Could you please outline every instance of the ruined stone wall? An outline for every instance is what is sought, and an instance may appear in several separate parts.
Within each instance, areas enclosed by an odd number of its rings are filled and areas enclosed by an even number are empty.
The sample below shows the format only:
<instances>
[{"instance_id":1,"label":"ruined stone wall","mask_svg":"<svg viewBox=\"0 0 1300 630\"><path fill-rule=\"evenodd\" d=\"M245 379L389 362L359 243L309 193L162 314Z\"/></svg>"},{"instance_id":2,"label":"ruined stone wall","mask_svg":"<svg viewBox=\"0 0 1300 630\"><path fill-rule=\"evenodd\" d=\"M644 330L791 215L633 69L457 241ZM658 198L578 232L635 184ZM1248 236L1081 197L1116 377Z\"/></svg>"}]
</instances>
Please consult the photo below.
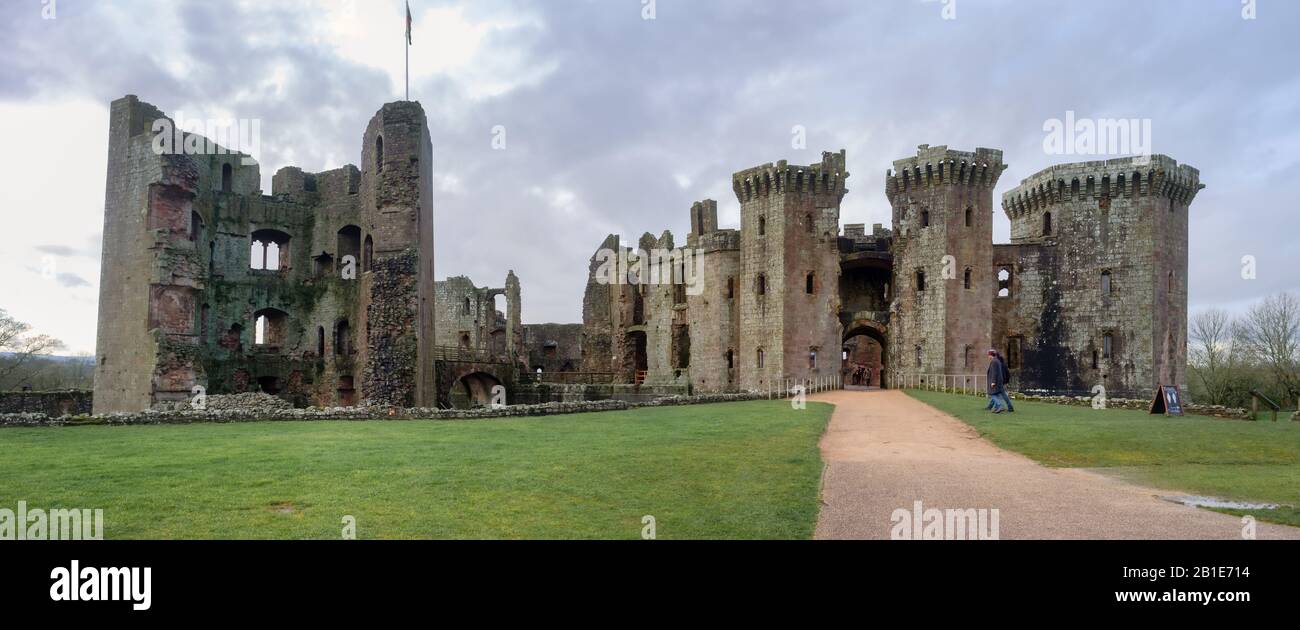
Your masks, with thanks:
<instances>
[{"instance_id":1,"label":"ruined stone wall","mask_svg":"<svg viewBox=\"0 0 1300 630\"><path fill-rule=\"evenodd\" d=\"M0 392L0 414L37 414L49 417L57 417L69 415L87 415L92 413L93 403L93 393L89 390L67 390L65 391L31 392Z\"/></svg>"},{"instance_id":2,"label":"ruined stone wall","mask_svg":"<svg viewBox=\"0 0 1300 630\"><path fill-rule=\"evenodd\" d=\"M542 369L542 380L546 380L546 375L557 373L582 371L584 328L582 324L564 324L548 323L522 325L522 339L523 357L528 371L535 374L538 368Z\"/></svg>"},{"instance_id":3,"label":"ruined stone wall","mask_svg":"<svg viewBox=\"0 0 1300 630\"><path fill-rule=\"evenodd\" d=\"M504 360L518 356L516 349L522 347L520 316L520 288L518 279L511 270L506 279L507 288L476 287L470 278L463 276L452 277L435 283L436 345L448 348L454 348ZM507 309L505 313L496 309L496 298L504 294Z\"/></svg>"},{"instance_id":4,"label":"ruined stone wall","mask_svg":"<svg viewBox=\"0 0 1300 630\"><path fill-rule=\"evenodd\" d=\"M616 307L616 294L621 288L601 281L598 277L606 263L601 258L602 251L620 251L619 236L610 234L602 243L590 259L582 311L583 319L583 336L582 343L583 353L582 372L615 372L615 359L617 355L615 345L615 330L621 316Z\"/></svg>"},{"instance_id":5,"label":"ruined stone wall","mask_svg":"<svg viewBox=\"0 0 1300 630\"><path fill-rule=\"evenodd\" d=\"M105 200L104 247L102 251L95 376L96 412L103 413L148 408L152 402L152 377L155 354L151 337L145 325L149 316L149 278L153 263L152 234L146 227L147 217L141 212L148 204L149 184L161 178L162 164L151 151L150 125L162 115L160 111L131 95L113 102L110 108L109 153Z\"/></svg>"},{"instance_id":6,"label":"ruined stone wall","mask_svg":"<svg viewBox=\"0 0 1300 630\"><path fill-rule=\"evenodd\" d=\"M363 137L362 156L363 167L360 186L362 217L368 238L373 237L373 256L376 265L387 257L406 257L406 250L414 250L414 282L402 284L411 295L400 298L415 305L414 319L408 331L416 348L411 397L418 406L433 405L436 400L436 379L433 362L436 340L436 318L434 311L435 280L433 266L432 147L425 112L417 102L401 101L385 104L371 120ZM376 336L390 333L388 329L370 327L363 317L362 326L370 341L361 348L359 359L368 371L378 373L384 365L392 365L396 359L376 354L378 348L397 348L401 345ZM370 312L371 303L363 297L363 313Z\"/></svg>"},{"instance_id":7,"label":"ruined stone wall","mask_svg":"<svg viewBox=\"0 0 1300 630\"><path fill-rule=\"evenodd\" d=\"M390 182L366 175L378 167L369 151L366 170L350 166L314 174L289 166L274 175L272 195L261 194L259 166L222 149L194 154L154 154L150 124L164 116L155 108L128 96L113 104L101 293L99 348L96 384L96 412L129 412L190 398L196 384L212 394L265 390L300 405L353 405L364 395L361 370L376 348L392 348L366 324L376 260L415 251L414 281L381 280L410 293L398 298L416 323L402 333L419 343L424 337L426 311L432 341L432 283L426 295L422 290L425 242L432 240L427 168L431 151L418 104L389 104L372 121L370 135L384 128L395 148L385 154L396 163ZM411 356L413 399L419 399L421 364ZM256 339L257 315L267 316L267 335L261 344ZM272 245L252 252L257 240ZM387 115L390 128L375 122ZM379 359L391 366L394 356Z\"/></svg>"},{"instance_id":8,"label":"ruined stone wall","mask_svg":"<svg viewBox=\"0 0 1300 630\"><path fill-rule=\"evenodd\" d=\"M1004 349L1020 338L1024 357L1016 371L1020 388L1087 393L1096 385L1104 386L1109 396L1144 398L1160 383L1186 386L1187 298L1186 290L1188 206L1201 187L1198 171L1164 156L1155 156L1148 162L1130 158L1055 166L1025 179L1018 187L1004 195L1003 206L1012 222L1012 246L999 246L994 268L1013 264L1011 298L998 298L996 333ZM1111 358L1104 357L1104 336L1111 336ZM1110 292L1103 288L1103 274L1109 274Z\"/></svg>"},{"instance_id":9,"label":"ruined stone wall","mask_svg":"<svg viewBox=\"0 0 1300 630\"><path fill-rule=\"evenodd\" d=\"M895 161L893 170L886 177L886 192L893 210L894 266L888 354L891 369L903 373L958 374L981 373L983 352L991 345L992 327L991 318L995 279L989 272L992 258L992 191L1005 167L1000 150L981 148L972 153L922 145L915 156Z\"/></svg>"},{"instance_id":10,"label":"ruined stone wall","mask_svg":"<svg viewBox=\"0 0 1300 630\"><path fill-rule=\"evenodd\" d=\"M681 276L671 257L675 246L672 233L665 230L658 239L647 233L640 239L639 248L650 259L647 277L639 279L644 308L644 332L646 340L646 375L643 383L651 385L663 385L684 384L689 382L689 354L683 356L682 352L689 353L689 329L679 328L688 326L686 311L685 292L675 288Z\"/></svg>"}]
</instances>

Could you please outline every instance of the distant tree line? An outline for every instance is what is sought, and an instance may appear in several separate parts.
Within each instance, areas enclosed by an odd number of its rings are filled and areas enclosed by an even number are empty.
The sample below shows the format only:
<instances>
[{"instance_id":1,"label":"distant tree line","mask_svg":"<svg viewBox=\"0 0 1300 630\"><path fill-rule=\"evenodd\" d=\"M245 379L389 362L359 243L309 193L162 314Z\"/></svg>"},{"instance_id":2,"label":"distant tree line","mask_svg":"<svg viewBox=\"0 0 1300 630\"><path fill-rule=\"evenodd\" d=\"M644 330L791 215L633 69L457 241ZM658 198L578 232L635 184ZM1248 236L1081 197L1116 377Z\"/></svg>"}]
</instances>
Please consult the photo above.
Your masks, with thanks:
<instances>
[{"instance_id":1,"label":"distant tree line","mask_svg":"<svg viewBox=\"0 0 1300 630\"><path fill-rule=\"evenodd\" d=\"M1208 309L1195 314L1189 323L1188 376L1189 396L1196 402L1250 408L1252 390L1258 390L1285 409L1296 410L1300 397L1300 299L1289 293L1281 293L1266 298L1253 306L1243 315L1234 316L1222 309Z\"/></svg>"},{"instance_id":2,"label":"distant tree line","mask_svg":"<svg viewBox=\"0 0 1300 630\"><path fill-rule=\"evenodd\" d=\"M0 308L0 391L44 391L74 389L88 389L92 387L94 365L91 356L83 354L72 357L53 356L54 352L62 350L66 347L62 341L47 335L32 334L30 325L15 319L4 310Z\"/></svg>"}]
</instances>

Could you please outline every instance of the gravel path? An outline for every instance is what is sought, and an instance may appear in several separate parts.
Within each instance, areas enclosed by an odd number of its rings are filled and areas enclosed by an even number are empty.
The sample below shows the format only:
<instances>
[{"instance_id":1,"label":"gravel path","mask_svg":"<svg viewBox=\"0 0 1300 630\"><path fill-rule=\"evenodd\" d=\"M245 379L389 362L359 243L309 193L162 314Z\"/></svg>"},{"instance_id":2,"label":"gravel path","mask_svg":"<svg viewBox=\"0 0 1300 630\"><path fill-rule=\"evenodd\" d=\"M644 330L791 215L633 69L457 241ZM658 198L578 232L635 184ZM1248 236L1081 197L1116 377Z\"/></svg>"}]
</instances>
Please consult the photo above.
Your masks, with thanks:
<instances>
[{"instance_id":1,"label":"gravel path","mask_svg":"<svg viewBox=\"0 0 1300 630\"><path fill-rule=\"evenodd\" d=\"M823 482L823 503L815 535L819 539L889 539L893 524L891 516L897 508L914 511L914 501L921 501L924 509L999 509L1000 539L1241 539L1243 526L1238 517L1172 503L1157 497L1181 493L1140 487L1087 470L1044 467L1021 455L1003 450L978 436L973 428L896 390L826 392L809 398L837 405L820 445L827 467ZM1259 522L1256 537L1300 539L1300 529Z\"/></svg>"}]
</instances>

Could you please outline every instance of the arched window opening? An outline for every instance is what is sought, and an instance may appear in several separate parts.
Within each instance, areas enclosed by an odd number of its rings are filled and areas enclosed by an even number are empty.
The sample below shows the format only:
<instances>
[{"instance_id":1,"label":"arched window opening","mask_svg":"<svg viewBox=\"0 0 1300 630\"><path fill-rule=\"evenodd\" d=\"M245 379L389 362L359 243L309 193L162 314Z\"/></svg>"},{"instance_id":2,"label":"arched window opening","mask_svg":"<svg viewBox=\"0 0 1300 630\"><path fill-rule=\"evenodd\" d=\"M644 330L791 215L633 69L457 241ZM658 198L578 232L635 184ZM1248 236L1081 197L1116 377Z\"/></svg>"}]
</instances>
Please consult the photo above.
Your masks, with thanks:
<instances>
[{"instance_id":1,"label":"arched window opening","mask_svg":"<svg viewBox=\"0 0 1300 630\"><path fill-rule=\"evenodd\" d=\"M322 358L325 354L325 348L326 344L325 335L325 330L323 326L318 326L317 345L317 356Z\"/></svg>"},{"instance_id":2,"label":"arched window opening","mask_svg":"<svg viewBox=\"0 0 1300 630\"><path fill-rule=\"evenodd\" d=\"M1110 360L1113 356L1113 337L1111 333L1104 333L1102 340L1102 359Z\"/></svg>"},{"instance_id":3,"label":"arched window opening","mask_svg":"<svg viewBox=\"0 0 1300 630\"><path fill-rule=\"evenodd\" d=\"M202 234L204 225L203 219L199 213L192 210L190 219L189 240L192 242L197 242L203 240Z\"/></svg>"},{"instance_id":4,"label":"arched window opening","mask_svg":"<svg viewBox=\"0 0 1300 630\"><path fill-rule=\"evenodd\" d=\"M973 227L973 209L968 207L965 211L965 227Z\"/></svg>"},{"instance_id":5,"label":"arched window opening","mask_svg":"<svg viewBox=\"0 0 1300 630\"><path fill-rule=\"evenodd\" d=\"M915 290L918 292L922 292L926 290L925 281L926 279L924 270L918 269L915 273Z\"/></svg>"},{"instance_id":6,"label":"arched window opening","mask_svg":"<svg viewBox=\"0 0 1300 630\"><path fill-rule=\"evenodd\" d=\"M1043 214L1043 219L1042 230L1043 236L1050 236L1052 233L1052 217L1051 212L1047 212Z\"/></svg>"},{"instance_id":7,"label":"arched window opening","mask_svg":"<svg viewBox=\"0 0 1300 630\"><path fill-rule=\"evenodd\" d=\"M347 356L353 354L350 326L348 319L343 319L336 324L335 331L334 347L336 356Z\"/></svg>"},{"instance_id":8,"label":"arched window opening","mask_svg":"<svg viewBox=\"0 0 1300 630\"><path fill-rule=\"evenodd\" d=\"M756 281L756 293L761 296L766 294L766 278L765 274L758 274Z\"/></svg>"},{"instance_id":9,"label":"arched window opening","mask_svg":"<svg viewBox=\"0 0 1300 630\"><path fill-rule=\"evenodd\" d=\"M472 305L471 300L468 296L463 299L462 310L462 315L470 315L472 312Z\"/></svg>"},{"instance_id":10,"label":"arched window opening","mask_svg":"<svg viewBox=\"0 0 1300 630\"><path fill-rule=\"evenodd\" d=\"M384 145L382 136L376 136L376 171L382 174L384 165Z\"/></svg>"},{"instance_id":11,"label":"arched window opening","mask_svg":"<svg viewBox=\"0 0 1300 630\"><path fill-rule=\"evenodd\" d=\"M734 276L729 276L727 279L727 286L726 290L728 299L734 299L735 295L735 280Z\"/></svg>"},{"instance_id":12,"label":"arched window opening","mask_svg":"<svg viewBox=\"0 0 1300 630\"><path fill-rule=\"evenodd\" d=\"M361 238L361 229L354 225L348 225L341 228L337 233L337 250L339 269L343 269L350 261L346 258L351 256L350 263L356 271L356 266L361 264L360 258Z\"/></svg>"},{"instance_id":13,"label":"arched window opening","mask_svg":"<svg viewBox=\"0 0 1300 630\"><path fill-rule=\"evenodd\" d=\"M271 308L265 308L254 313L255 325L255 338L254 342L256 346L279 347L285 345L287 330L287 314L277 309Z\"/></svg>"},{"instance_id":14,"label":"arched window opening","mask_svg":"<svg viewBox=\"0 0 1300 630\"><path fill-rule=\"evenodd\" d=\"M726 363L728 371L729 370L734 368L734 353L732 349L728 349L725 355Z\"/></svg>"},{"instance_id":15,"label":"arched window opening","mask_svg":"<svg viewBox=\"0 0 1300 630\"><path fill-rule=\"evenodd\" d=\"M764 355L764 351L762 348L758 348L756 352L756 364L759 369L761 369L765 366Z\"/></svg>"},{"instance_id":16,"label":"arched window opening","mask_svg":"<svg viewBox=\"0 0 1300 630\"><path fill-rule=\"evenodd\" d=\"M807 294L813 294L816 292L815 281L815 272L810 272L806 275L805 290Z\"/></svg>"},{"instance_id":17,"label":"arched window opening","mask_svg":"<svg viewBox=\"0 0 1300 630\"><path fill-rule=\"evenodd\" d=\"M233 186L233 168L231 164L227 163L222 165L221 190L224 193L228 193L232 192Z\"/></svg>"},{"instance_id":18,"label":"arched window opening","mask_svg":"<svg viewBox=\"0 0 1300 630\"><path fill-rule=\"evenodd\" d=\"M927 209L923 209L920 215L921 219L921 227L925 228L930 226L930 213Z\"/></svg>"},{"instance_id":19,"label":"arched window opening","mask_svg":"<svg viewBox=\"0 0 1300 630\"><path fill-rule=\"evenodd\" d=\"M1112 273L1108 270L1101 273L1101 291L1103 296L1110 296L1112 293Z\"/></svg>"},{"instance_id":20,"label":"arched window opening","mask_svg":"<svg viewBox=\"0 0 1300 630\"><path fill-rule=\"evenodd\" d=\"M964 272L964 289L968 290L972 288L972 271L970 268L966 268Z\"/></svg>"},{"instance_id":21,"label":"arched window opening","mask_svg":"<svg viewBox=\"0 0 1300 630\"><path fill-rule=\"evenodd\" d=\"M758 219L758 233L760 236L765 235L766 231L766 220L764 216L760 216Z\"/></svg>"},{"instance_id":22,"label":"arched window opening","mask_svg":"<svg viewBox=\"0 0 1300 630\"><path fill-rule=\"evenodd\" d=\"M816 347L811 347L809 353L809 369L817 369L818 348Z\"/></svg>"}]
</instances>

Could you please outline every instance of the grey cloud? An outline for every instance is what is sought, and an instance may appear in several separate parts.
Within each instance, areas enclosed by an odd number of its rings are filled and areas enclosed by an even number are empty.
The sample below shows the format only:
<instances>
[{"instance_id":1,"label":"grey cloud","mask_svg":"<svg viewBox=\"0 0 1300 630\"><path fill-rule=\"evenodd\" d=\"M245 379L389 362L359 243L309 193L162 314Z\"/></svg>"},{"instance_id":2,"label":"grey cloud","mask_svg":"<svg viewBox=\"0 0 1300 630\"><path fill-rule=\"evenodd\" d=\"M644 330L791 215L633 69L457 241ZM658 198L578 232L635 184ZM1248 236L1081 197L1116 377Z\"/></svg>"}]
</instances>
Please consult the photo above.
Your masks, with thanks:
<instances>
[{"instance_id":1,"label":"grey cloud","mask_svg":"<svg viewBox=\"0 0 1300 630\"><path fill-rule=\"evenodd\" d=\"M68 288L85 287L92 286L91 283L75 274L67 272L58 272L55 278L60 285Z\"/></svg>"},{"instance_id":2,"label":"grey cloud","mask_svg":"<svg viewBox=\"0 0 1300 630\"><path fill-rule=\"evenodd\" d=\"M488 35L485 46L556 66L541 83L477 101L446 75L411 84L412 94L429 112L438 175L455 176L461 184L435 199L438 276L468 274L479 284L499 285L512 267L523 281L525 321L578 321L587 259L610 230L634 240L643 232L686 234L690 202L717 195L723 216L734 215L735 199L729 195L731 172L769 161L815 162L823 150L849 149L850 189L842 214L844 222L889 222L882 178L893 160L914 153L917 144L1002 148L1009 165L997 195L1044 166L1088 157L1045 155L1041 147L1044 121L1072 110L1085 117L1151 118L1156 150L1198 167L1208 187L1192 207L1190 278L1192 306L1249 301L1275 291L1300 287L1300 276L1285 271L1297 260L1295 205L1300 185L1292 176L1294 139L1300 138L1300 77L1290 62L1300 3L1270 3L1255 22L1242 21L1237 3L1134 3L1127 0L1045 3L1036 0L960 2L956 21L941 20L941 3L812 0L794 5L773 0L658 0L656 21L641 20L639 2L538 2L479 0L462 4L469 19L537 13L543 29ZM0 7L0 99L27 102L80 94L102 102L132 92L170 112L222 106L242 117L263 119L263 176L288 163L319 170L328 154L357 163L363 126L393 88L386 74L339 58L307 37L302 22L312 17L290 6L251 17L229 3L184 2L178 14L182 26L151 53L139 29L116 30L99 3L62 1L58 29L33 23L27 7ZM294 68L280 95L252 91L282 62ZM196 60L186 77L177 78L161 63L169 49ZM1241 280L1239 258L1250 252L1259 257L1259 280ZM790 149L790 128L798 123L808 129L808 150ZM489 145L494 124L508 128L508 149L495 152ZM493 63L478 69L484 79L503 78L509 64ZM410 61L417 69L431 52L417 36ZM574 196L567 208L550 204L562 190ZM1008 225L999 212L996 236L1005 241ZM683 189L674 180L680 173L692 182ZM413 9L453 4L421 1Z\"/></svg>"}]
</instances>

